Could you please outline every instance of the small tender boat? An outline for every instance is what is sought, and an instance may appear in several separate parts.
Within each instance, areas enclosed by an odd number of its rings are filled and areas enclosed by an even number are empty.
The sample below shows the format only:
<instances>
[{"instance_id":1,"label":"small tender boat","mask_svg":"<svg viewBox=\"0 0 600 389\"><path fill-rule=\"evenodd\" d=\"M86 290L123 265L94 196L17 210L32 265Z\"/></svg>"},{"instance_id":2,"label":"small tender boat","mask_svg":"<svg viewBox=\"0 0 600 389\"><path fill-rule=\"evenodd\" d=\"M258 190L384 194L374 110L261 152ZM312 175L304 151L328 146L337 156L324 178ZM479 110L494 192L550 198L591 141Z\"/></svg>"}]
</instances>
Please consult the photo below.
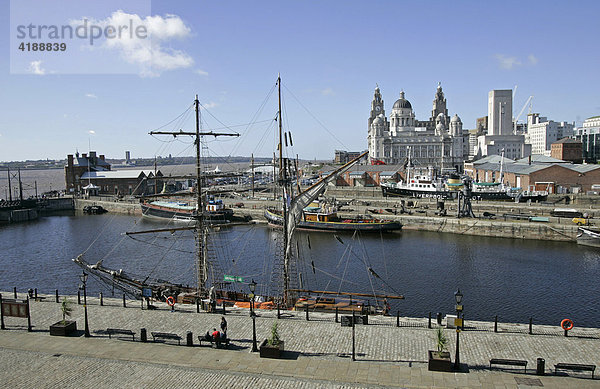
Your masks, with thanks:
<instances>
[{"instance_id":1,"label":"small tender boat","mask_svg":"<svg viewBox=\"0 0 600 389\"><path fill-rule=\"evenodd\" d=\"M86 214L102 214L108 212L108 211L101 206L99 205L88 205L83 208L83 212Z\"/></svg>"},{"instance_id":2,"label":"small tender boat","mask_svg":"<svg viewBox=\"0 0 600 389\"><path fill-rule=\"evenodd\" d=\"M143 216L151 218L166 219L177 221L188 222L196 220L196 207L185 202L177 201L155 201L151 202L145 202L141 204ZM206 208L203 215L207 222L214 223L226 223L230 221L233 216L233 210L225 207L222 200L209 199L206 204Z\"/></svg>"}]
</instances>

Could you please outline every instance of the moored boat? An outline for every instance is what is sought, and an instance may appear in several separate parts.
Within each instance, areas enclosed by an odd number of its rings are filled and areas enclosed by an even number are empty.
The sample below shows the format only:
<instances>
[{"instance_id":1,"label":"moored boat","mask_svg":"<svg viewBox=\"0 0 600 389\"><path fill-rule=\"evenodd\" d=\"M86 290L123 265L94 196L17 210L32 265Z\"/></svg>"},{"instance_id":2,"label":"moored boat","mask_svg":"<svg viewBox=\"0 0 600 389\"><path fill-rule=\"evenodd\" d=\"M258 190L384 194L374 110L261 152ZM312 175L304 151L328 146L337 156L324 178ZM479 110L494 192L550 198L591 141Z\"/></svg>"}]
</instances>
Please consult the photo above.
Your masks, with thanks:
<instances>
[{"instance_id":1,"label":"moored boat","mask_svg":"<svg viewBox=\"0 0 600 389\"><path fill-rule=\"evenodd\" d=\"M594 247L600 247L600 231L596 230L586 227L578 227L577 243L582 245Z\"/></svg>"},{"instance_id":2,"label":"moored boat","mask_svg":"<svg viewBox=\"0 0 600 389\"><path fill-rule=\"evenodd\" d=\"M356 217L352 218L341 218L337 215L337 211L332 207L319 207L314 205L303 209L301 220L297 224L298 229L329 231L356 231L375 232L400 230L402 226L401 222L386 220L382 220L371 218ZM283 224L283 217L280 211L273 209L266 209L264 215L270 225L281 227Z\"/></svg>"},{"instance_id":3,"label":"moored boat","mask_svg":"<svg viewBox=\"0 0 600 389\"><path fill-rule=\"evenodd\" d=\"M154 201L141 203L142 213L145 217L160 219L166 219L185 222L195 221L197 217L196 207L185 202L177 201ZM211 199L207 201L203 215L206 221L212 223L226 223L230 221L233 216L233 210L225 207L222 200L217 200Z\"/></svg>"}]
</instances>

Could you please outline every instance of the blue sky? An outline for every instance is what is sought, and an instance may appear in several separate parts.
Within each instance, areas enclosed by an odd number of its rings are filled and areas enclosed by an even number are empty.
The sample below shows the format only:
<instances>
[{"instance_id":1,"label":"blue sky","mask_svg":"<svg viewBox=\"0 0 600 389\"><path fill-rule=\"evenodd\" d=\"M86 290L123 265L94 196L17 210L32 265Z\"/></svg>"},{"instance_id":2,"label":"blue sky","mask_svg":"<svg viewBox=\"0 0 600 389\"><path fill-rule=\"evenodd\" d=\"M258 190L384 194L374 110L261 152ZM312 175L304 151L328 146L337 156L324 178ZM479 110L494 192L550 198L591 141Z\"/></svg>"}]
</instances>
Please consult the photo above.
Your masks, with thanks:
<instances>
[{"instance_id":1,"label":"blue sky","mask_svg":"<svg viewBox=\"0 0 600 389\"><path fill-rule=\"evenodd\" d=\"M229 126L250 123L281 71L284 85L285 123L294 135L294 153L305 159L332 159L334 149L366 150L368 112L376 82L381 87L387 115L402 89L410 101L419 120L429 118L437 82L442 82L451 115L458 113L466 128L474 128L476 118L487 115L487 92L492 89L511 89L518 85L514 102L515 112L533 95L533 111L557 121L580 121L600 113L600 25L596 19L600 2L504 1L504 2L461 1L151 1L151 16L178 21L181 34L160 37L163 66L155 66L149 74L141 61L126 63L118 49L105 51L101 60L126 67L130 74L86 74L89 65L83 57L67 52L60 59L83 74L53 73L51 58L41 55L37 74L11 74L10 1L0 0L0 24L6 33L0 38L0 161L64 157L77 149L84 152L91 147L107 157L122 157L129 149L133 157L151 157L155 155L193 155L189 145L183 142L164 143L146 134L179 116L191 104L195 93L210 113ZM212 142L209 145L211 155L272 155L273 136L269 122L234 128L243 134L239 140ZM127 13L148 17L141 12L105 2L102 9L86 9L85 16L103 21L120 8ZM62 16L62 9L72 9L65 20L77 18L74 9L65 7L64 1L44 2L56 6L42 15ZM276 112L276 96L273 94L256 120L272 119ZM203 127L221 127L221 124L205 113ZM191 118L176 129L194 129ZM23 73L35 72L36 68L23 69Z\"/></svg>"}]
</instances>

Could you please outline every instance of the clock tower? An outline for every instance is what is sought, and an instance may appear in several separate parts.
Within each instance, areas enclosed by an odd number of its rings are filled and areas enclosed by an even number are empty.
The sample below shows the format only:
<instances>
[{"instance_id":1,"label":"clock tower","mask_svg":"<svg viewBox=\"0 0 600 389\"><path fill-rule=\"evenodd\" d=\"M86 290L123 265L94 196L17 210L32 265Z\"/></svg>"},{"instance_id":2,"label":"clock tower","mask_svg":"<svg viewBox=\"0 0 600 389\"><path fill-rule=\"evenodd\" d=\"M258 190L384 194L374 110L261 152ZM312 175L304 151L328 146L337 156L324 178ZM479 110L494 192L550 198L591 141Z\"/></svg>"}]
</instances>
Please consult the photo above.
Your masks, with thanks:
<instances>
[{"instance_id":1,"label":"clock tower","mask_svg":"<svg viewBox=\"0 0 600 389\"><path fill-rule=\"evenodd\" d=\"M371 109L370 116L368 122L368 128L370 128L372 123L375 118L381 114L385 115L384 106L384 102L381 96L380 90L378 86L376 86L373 99L371 105Z\"/></svg>"}]
</instances>

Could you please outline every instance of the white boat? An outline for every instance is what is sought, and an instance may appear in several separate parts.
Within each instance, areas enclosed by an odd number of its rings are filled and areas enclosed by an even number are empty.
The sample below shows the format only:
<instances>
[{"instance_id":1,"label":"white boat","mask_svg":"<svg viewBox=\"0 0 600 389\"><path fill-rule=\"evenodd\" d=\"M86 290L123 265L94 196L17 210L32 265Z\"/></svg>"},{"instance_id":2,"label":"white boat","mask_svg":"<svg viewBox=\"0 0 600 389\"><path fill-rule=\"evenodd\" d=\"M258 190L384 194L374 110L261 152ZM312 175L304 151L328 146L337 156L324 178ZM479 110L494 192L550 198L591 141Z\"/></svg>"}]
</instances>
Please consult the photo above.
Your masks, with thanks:
<instances>
[{"instance_id":1,"label":"white boat","mask_svg":"<svg viewBox=\"0 0 600 389\"><path fill-rule=\"evenodd\" d=\"M594 247L600 247L600 231L584 227L578 227L577 243L582 245Z\"/></svg>"}]
</instances>

